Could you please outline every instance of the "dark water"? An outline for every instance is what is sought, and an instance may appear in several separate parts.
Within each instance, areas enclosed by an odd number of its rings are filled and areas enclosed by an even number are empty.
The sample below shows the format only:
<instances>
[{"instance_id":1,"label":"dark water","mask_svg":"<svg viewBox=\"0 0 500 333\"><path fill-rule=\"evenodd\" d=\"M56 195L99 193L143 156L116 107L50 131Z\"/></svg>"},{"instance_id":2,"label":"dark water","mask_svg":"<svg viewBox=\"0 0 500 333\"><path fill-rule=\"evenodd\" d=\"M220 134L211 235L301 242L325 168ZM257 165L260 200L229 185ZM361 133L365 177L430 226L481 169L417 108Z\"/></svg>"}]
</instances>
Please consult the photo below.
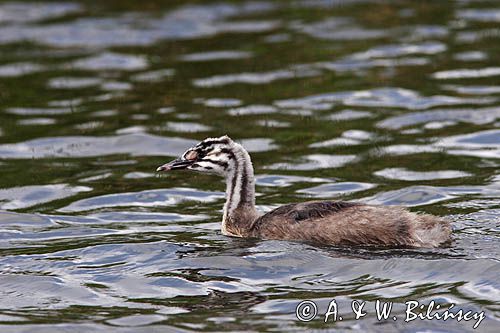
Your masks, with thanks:
<instances>
[{"instance_id":1,"label":"dark water","mask_svg":"<svg viewBox=\"0 0 500 333\"><path fill-rule=\"evenodd\" d=\"M19 332L282 331L433 332L470 332L475 321L404 321L406 301L414 300L485 313L477 332L500 331L500 161L500 7L496 1L416 2L348 1L117 1L93 2L0 2L0 332ZM449 248L416 250L320 247L299 243L234 239L222 236L219 229L225 188L221 179L184 173L156 177L154 169L202 138L228 134L250 149L256 167L259 210L266 211L280 204L316 198L344 198L380 204L397 204L452 219L455 237ZM301 300L314 300L320 312L316 319L304 324L295 317L295 308ZM394 302L393 314L398 320L377 321L373 307L377 299ZM345 320L322 322L330 300L335 299ZM367 301L365 317L355 320L350 308L352 300Z\"/></svg>"}]
</instances>

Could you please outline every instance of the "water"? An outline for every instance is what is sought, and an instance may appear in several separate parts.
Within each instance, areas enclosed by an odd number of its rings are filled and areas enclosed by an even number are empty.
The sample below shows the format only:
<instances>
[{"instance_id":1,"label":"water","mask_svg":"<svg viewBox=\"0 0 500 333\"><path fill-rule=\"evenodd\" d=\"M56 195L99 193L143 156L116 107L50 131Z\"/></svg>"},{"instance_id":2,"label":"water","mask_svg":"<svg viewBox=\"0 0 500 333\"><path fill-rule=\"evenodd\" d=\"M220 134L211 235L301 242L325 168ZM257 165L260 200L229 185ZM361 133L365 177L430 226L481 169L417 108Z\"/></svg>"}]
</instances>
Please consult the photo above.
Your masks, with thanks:
<instances>
[{"instance_id":1,"label":"water","mask_svg":"<svg viewBox=\"0 0 500 333\"><path fill-rule=\"evenodd\" d=\"M499 37L500 9L495 1L398 2L309 0L305 1L212 1L4 2L0 3L0 310L0 332L115 331L119 332L276 331L292 332L302 330L372 332L472 331L473 321L404 321L405 302L415 300L484 313L486 318L475 331L498 332L500 325L500 229L500 88ZM438 249L395 249L331 247L280 241L243 240L221 236L220 227L224 185L220 178L179 172L158 177L153 170L202 138L228 134L251 151L257 174L258 208L265 212L283 203L332 198L397 205L450 218L454 229L452 245ZM308 299L317 302L320 316L309 323L298 322L294 313L298 302ZM394 302L393 313L399 320L377 321L373 307L377 299ZM322 322L330 300L335 299L345 320ZM352 300L366 301L367 316L356 321L350 309Z\"/></svg>"}]
</instances>

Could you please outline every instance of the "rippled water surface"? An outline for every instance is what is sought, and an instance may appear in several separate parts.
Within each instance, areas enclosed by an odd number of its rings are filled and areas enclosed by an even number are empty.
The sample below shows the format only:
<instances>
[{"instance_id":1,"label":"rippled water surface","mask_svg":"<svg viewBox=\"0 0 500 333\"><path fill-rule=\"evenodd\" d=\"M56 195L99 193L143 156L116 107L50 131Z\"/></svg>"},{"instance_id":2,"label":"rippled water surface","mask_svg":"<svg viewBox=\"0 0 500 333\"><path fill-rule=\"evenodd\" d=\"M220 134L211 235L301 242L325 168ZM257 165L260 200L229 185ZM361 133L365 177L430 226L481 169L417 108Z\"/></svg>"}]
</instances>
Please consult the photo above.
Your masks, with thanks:
<instances>
[{"instance_id":1,"label":"rippled water surface","mask_svg":"<svg viewBox=\"0 0 500 333\"><path fill-rule=\"evenodd\" d=\"M455 309L483 311L486 317L476 331L500 332L500 60L500 7L496 1L457 1L411 2L301 0L297 1L162 1L0 2L0 285L0 332L77 332L299 331L307 328L322 331L388 332L472 331L473 321L415 321L404 323L405 301L455 303ZM155 168L205 137L225 134L242 143L251 153L256 168L258 208L264 212L284 203L315 199L340 198L386 205L400 205L452 219L453 243L441 249L397 249L322 247L302 243L233 239L219 233L225 186L220 178L182 173L156 176ZM334 297L345 320L325 323L322 316L306 323L295 319L295 306L302 300L314 300L323 314ZM392 301L398 320L377 321L373 308L375 300ZM368 315L357 321L349 309L352 300L367 301Z\"/></svg>"}]
</instances>

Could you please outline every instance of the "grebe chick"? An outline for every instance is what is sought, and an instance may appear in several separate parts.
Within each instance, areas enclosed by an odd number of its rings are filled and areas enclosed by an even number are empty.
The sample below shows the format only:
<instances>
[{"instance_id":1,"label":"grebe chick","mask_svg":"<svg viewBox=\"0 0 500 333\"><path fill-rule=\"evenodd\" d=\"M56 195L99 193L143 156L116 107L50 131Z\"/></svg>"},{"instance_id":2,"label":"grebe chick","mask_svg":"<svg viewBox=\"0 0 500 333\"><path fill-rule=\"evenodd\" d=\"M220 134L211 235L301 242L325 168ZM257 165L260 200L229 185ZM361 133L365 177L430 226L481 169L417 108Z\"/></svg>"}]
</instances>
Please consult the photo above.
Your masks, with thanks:
<instances>
[{"instance_id":1,"label":"grebe chick","mask_svg":"<svg viewBox=\"0 0 500 333\"><path fill-rule=\"evenodd\" d=\"M333 201L314 201L284 205L262 215L258 213L255 207L255 184L254 171L249 154L242 146L226 136L216 138L207 138L185 152L181 157L159 167L156 171L165 171L185 169L222 176L226 178L226 202L223 209L222 234L231 236L302 241L333 245L360 245L426 247L436 247L450 239L451 229L448 221L428 214L416 214L395 206L377 206L353 202Z\"/></svg>"}]
</instances>

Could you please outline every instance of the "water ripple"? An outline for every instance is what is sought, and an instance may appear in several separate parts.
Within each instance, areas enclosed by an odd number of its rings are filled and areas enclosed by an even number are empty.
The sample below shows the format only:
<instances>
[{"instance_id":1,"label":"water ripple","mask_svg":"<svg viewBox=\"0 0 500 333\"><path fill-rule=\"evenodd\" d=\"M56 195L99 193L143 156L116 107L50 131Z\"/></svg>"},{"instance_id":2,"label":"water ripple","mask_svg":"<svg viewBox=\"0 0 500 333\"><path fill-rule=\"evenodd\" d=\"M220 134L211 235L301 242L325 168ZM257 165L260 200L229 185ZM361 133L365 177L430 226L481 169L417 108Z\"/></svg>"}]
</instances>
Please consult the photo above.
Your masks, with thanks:
<instances>
[{"instance_id":1,"label":"water ripple","mask_svg":"<svg viewBox=\"0 0 500 333\"><path fill-rule=\"evenodd\" d=\"M370 189L376 186L375 184L364 183L356 182L341 182L337 183L329 184L324 184L316 186L309 188L298 190L297 193L305 194L317 198L331 198L349 194Z\"/></svg>"},{"instance_id":2,"label":"water ripple","mask_svg":"<svg viewBox=\"0 0 500 333\"><path fill-rule=\"evenodd\" d=\"M490 22L500 22L500 10L493 8L486 8L482 9L465 9L456 11L456 16L464 19L473 21Z\"/></svg>"},{"instance_id":3,"label":"water ripple","mask_svg":"<svg viewBox=\"0 0 500 333\"><path fill-rule=\"evenodd\" d=\"M327 182L332 181L326 178L310 177L306 177L286 175L261 175L256 175L256 185L260 186L281 187L285 187L290 186L298 182L310 183Z\"/></svg>"},{"instance_id":4,"label":"water ripple","mask_svg":"<svg viewBox=\"0 0 500 333\"><path fill-rule=\"evenodd\" d=\"M103 137L97 137L85 136L42 138L27 141L20 143L0 145L0 156L3 158L37 158L60 157L82 157L99 156L115 154L130 154L134 156L176 156L182 153L189 147L197 143L195 140L161 137L143 133L144 134L133 134Z\"/></svg>"},{"instance_id":5,"label":"water ripple","mask_svg":"<svg viewBox=\"0 0 500 333\"><path fill-rule=\"evenodd\" d=\"M450 120L455 122L459 121L478 125L491 123L500 117L500 107L487 107L489 108L447 109L437 109L430 111L417 112L391 117L377 123L377 127L392 129L399 129L408 126L417 125L423 123L429 123L435 121L443 121Z\"/></svg>"},{"instance_id":6,"label":"water ripple","mask_svg":"<svg viewBox=\"0 0 500 333\"><path fill-rule=\"evenodd\" d=\"M404 180L409 181L434 180L439 179L449 179L467 177L473 176L471 174L466 172L453 170L426 171L414 171L408 170L404 168L388 168L374 172L374 175L390 179Z\"/></svg>"},{"instance_id":7,"label":"water ripple","mask_svg":"<svg viewBox=\"0 0 500 333\"><path fill-rule=\"evenodd\" d=\"M458 155L473 156L495 158L500 158L500 132L499 128L494 130L481 131L475 133L453 136L444 138L435 143L435 146L440 147L446 147L449 154Z\"/></svg>"},{"instance_id":8,"label":"water ripple","mask_svg":"<svg viewBox=\"0 0 500 333\"><path fill-rule=\"evenodd\" d=\"M160 70L156 70L145 72L139 73L132 76L131 75L131 79L132 81L143 82L160 82L164 80L165 78L169 78L173 76L176 70L172 69L158 69Z\"/></svg>"},{"instance_id":9,"label":"water ripple","mask_svg":"<svg viewBox=\"0 0 500 333\"><path fill-rule=\"evenodd\" d=\"M263 84L272 82L278 80L288 79L300 77L310 77L319 75L319 71L305 67L292 67L291 69L287 69L264 72L256 73L240 73L217 75L205 78L193 79L193 85L197 87L202 87L206 88L222 86L234 83L259 84Z\"/></svg>"},{"instance_id":10,"label":"water ripple","mask_svg":"<svg viewBox=\"0 0 500 333\"><path fill-rule=\"evenodd\" d=\"M415 54L425 54L430 55L434 54L441 53L447 50L446 45L440 42L432 41L428 41L420 44L407 44L397 45L399 44L392 45L378 46L359 53L355 53L349 56L349 58L354 59L360 60L365 59L387 57L398 57L406 55Z\"/></svg>"},{"instance_id":11,"label":"water ripple","mask_svg":"<svg viewBox=\"0 0 500 333\"><path fill-rule=\"evenodd\" d=\"M224 50L219 51L215 51L195 53L182 55L180 58L182 61L193 62L201 62L219 60L224 60L241 59L250 58L253 54L250 52L242 51Z\"/></svg>"},{"instance_id":12,"label":"water ripple","mask_svg":"<svg viewBox=\"0 0 500 333\"><path fill-rule=\"evenodd\" d=\"M0 209L18 209L25 208L44 203L72 196L82 192L87 192L92 190L92 188L85 186L71 186L67 184L55 184L53 185L37 185L16 187L5 189L0 189Z\"/></svg>"},{"instance_id":13,"label":"water ripple","mask_svg":"<svg viewBox=\"0 0 500 333\"><path fill-rule=\"evenodd\" d=\"M316 154L312 154L301 158L306 161L299 163L293 163L285 162L275 163L265 167L266 169L281 170L313 170L325 168L335 168L343 166L357 159L355 155L334 155Z\"/></svg>"},{"instance_id":14,"label":"water ripple","mask_svg":"<svg viewBox=\"0 0 500 333\"><path fill-rule=\"evenodd\" d=\"M486 67L488 68L474 69L460 69L441 71L435 72L432 76L437 79L453 79L476 78L489 77L496 76L500 76L500 67Z\"/></svg>"},{"instance_id":15,"label":"water ripple","mask_svg":"<svg viewBox=\"0 0 500 333\"><path fill-rule=\"evenodd\" d=\"M372 204L389 205L410 206L410 207L426 205L455 198L456 197L441 189L428 186L411 186L403 189L378 193L374 197L365 198L361 201Z\"/></svg>"},{"instance_id":16,"label":"water ripple","mask_svg":"<svg viewBox=\"0 0 500 333\"><path fill-rule=\"evenodd\" d=\"M352 40L358 39L362 40L371 39L376 39L384 37L388 34L387 31L376 29L368 29L359 27L354 24L351 19L342 17L338 17L334 18L329 18L323 21L308 24L302 23L298 23L292 24L292 28L302 32L310 36L318 39L333 40Z\"/></svg>"},{"instance_id":17,"label":"water ripple","mask_svg":"<svg viewBox=\"0 0 500 333\"><path fill-rule=\"evenodd\" d=\"M2 65L0 67L0 77L17 77L42 71L46 68L43 66L35 63L27 62L16 62L18 63L13 63Z\"/></svg>"},{"instance_id":18,"label":"water ripple","mask_svg":"<svg viewBox=\"0 0 500 333\"><path fill-rule=\"evenodd\" d=\"M107 70L120 70L131 71L144 69L148 67L148 64L146 60L143 56L133 55L129 55L108 52L75 61L68 65L71 68L96 71Z\"/></svg>"},{"instance_id":19,"label":"water ripple","mask_svg":"<svg viewBox=\"0 0 500 333\"><path fill-rule=\"evenodd\" d=\"M0 27L0 43L8 43L26 41L31 41L57 47L90 47L139 46L150 45L160 40L167 40L190 39L212 36L222 32L231 31L245 32L266 31L276 27L276 21L238 22L229 23L222 20L239 15L268 12L274 8L274 4L263 2L248 2L236 5L224 3L200 5L186 5L165 13L159 18L147 14L129 13L108 17L95 18L91 17L80 18L69 22L48 24L38 26L32 25L13 25ZM45 15L41 10L25 5L8 16L10 20L25 20L25 13L33 13L33 20L51 16L53 17L80 10L80 5L67 4L66 8L58 4L48 5ZM23 13L20 17L15 15Z\"/></svg>"},{"instance_id":20,"label":"water ripple","mask_svg":"<svg viewBox=\"0 0 500 333\"><path fill-rule=\"evenodd\" d=\"M177 205L182 202L187 201L213 202L222 198L223 194L219 192L210 192L184 188L172 188L164 190L150 190L128 193L121 193L98 196L76 201L65 207L58 209L62 212L76 212L92 210L109 207L150 207L173 206Z\"/></svg>"},{"instance_id":21,"label":"water ripple","mask_svg":"<svg viewBox=\"0 0 500 333\"><path fill-rule=\"evenodd\" d=\"M82 6L76 3L52 2L54 3L30 3L9 2L0 4L0 23L13 22L31 22L57 18L70 14L81 12L83 10Z\"/></svg>"},{"instance_id":22,"label":"water ripple","mask_svg":"<svg viewBox=\"0 0 500 333\"><path fill-rule=\"evenodd\" d=\"M351 106L380 107L395 107L413 110L425 109L437 106L467 104L487 104L497 100L492 98L466 98L438 95L426 97L420 95L414 91L406 89L388 87L386 88L378 88L370 90L335 92L309 96L297 99L277 100L274 105L285 108L312 108L318 104L328 104L332 106L335 104L341 104Z\"/></svg>"}]
</instances>

